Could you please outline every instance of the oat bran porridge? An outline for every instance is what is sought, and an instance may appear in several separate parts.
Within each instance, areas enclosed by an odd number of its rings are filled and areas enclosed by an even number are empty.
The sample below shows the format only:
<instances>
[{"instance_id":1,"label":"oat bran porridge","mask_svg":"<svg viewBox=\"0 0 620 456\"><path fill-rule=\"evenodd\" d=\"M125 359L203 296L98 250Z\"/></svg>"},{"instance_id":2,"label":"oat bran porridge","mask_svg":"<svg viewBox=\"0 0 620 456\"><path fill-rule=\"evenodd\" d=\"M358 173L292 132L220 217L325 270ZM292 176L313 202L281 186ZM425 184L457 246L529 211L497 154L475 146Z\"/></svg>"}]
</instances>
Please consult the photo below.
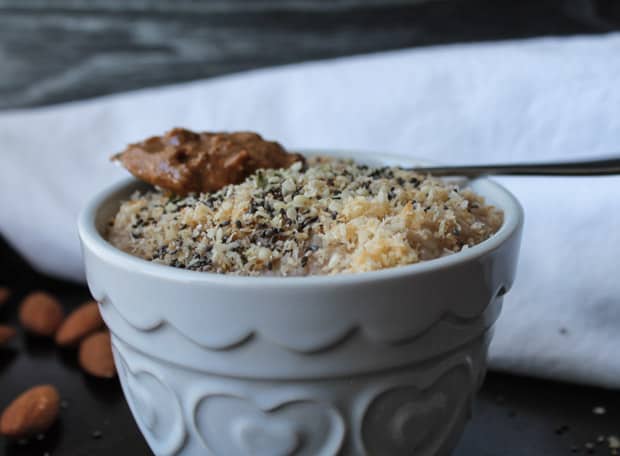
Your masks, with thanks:
<instances>
[{"instance_id":1,"label":"oat bran porridge","mask_svg":"<svg viewBox=\"0 0 620 456\"><path fill-rule=\"evenodd\" d=\"M486 204L481 196L439 179L394 167L371 167L349 161L322 157L305 160L297 154L289 167L250 169L242 182L228 184L216 191L179 194L158 188L135 194L122 204L108 227L107 238L115 246L126 252L153 262L190 270L241 275L268 275L291 276L363 272L411 264L458 252L486 240L498 230L503 221L503 212ZM187 156L187 150L178 139L172 142L175 151L181 148ZM166 141L174 130L160 138Z\"/></svg>"}]
</instances>

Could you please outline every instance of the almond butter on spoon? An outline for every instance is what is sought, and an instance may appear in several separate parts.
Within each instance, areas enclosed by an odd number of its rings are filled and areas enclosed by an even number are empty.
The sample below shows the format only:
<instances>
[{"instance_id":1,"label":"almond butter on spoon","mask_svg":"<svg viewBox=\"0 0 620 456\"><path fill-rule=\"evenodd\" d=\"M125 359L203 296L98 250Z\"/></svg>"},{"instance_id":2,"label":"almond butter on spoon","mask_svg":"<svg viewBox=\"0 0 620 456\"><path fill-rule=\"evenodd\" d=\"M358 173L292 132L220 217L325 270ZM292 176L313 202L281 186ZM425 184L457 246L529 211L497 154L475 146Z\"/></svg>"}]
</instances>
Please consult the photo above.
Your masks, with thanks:
<instances>
[{"instance_id":1,"label":"almond butter on spoon","mask_svg":"<svg viewBox=\"0 0 620 456\"><path fill-rule=\"evenodd\" d=\"M58 345L64 347L73 346L90 334L100 329L105 325L99 311L97 301L88 301L73 311L64 321L56 333L55 340Z\"/></svg>"},{"instance_id":2,"label":"almond butter on spoon","mask_svg":"<svg viewBox=\"0 0 620 456\"><path fill-rule=\"evenodd\" d=\"M131 144L122 152L113 156L112 160L120 162L134 176L143 181L180 195L196 192L214 192L230 184L238 184L258 169L271 168L287 168L297 161L305 161L300 154L288 153L279 143L265 140L258 134L251 132L235 132L231 133L213 132L205 132L199 133L181 128L175 128L160 136L154 136L138 143Z\"/></svg>"},{"instance_id":3,"label":"almond butter on spoon","mask_svg":"<svg viewBox=\"0 0 620 456\"><path fill-rule=\"evenodd\" d=\"M48 293L41 291L33 292L26 296L20 305L19 312L19 320L23 327L28 331L39 336L50 337L54 335L61 324L64 317L64 313L59 301L55 297Z\"/></svg>"},{"instance_id":4,"label":"almond butter on spoon","mask_svg":"<svg viewBox=\"0 0 620 456\"><path fill-rule=\"evenodd\" d=\"M42 385L31 388L20 395L5 409L0 418L0 434L12 438L21 438L26 437L47 431L56 420L59 414L60 398L59 394L55 387L51 385Z\"/></svg>"},{"instance_id":5,"label":"almond butter on spoon","mask_svg":"<svg viewBox=\"0 0 620 456\"><path fill-rule=\"evenodd\" d=\"M93 376L101 378L113 378L116 374L116 370L112 353L110 333L107 331L102 331L92 334L82 341L80 345L78 359L80 365L85 372Z\"/></svg>"}]
</instances>

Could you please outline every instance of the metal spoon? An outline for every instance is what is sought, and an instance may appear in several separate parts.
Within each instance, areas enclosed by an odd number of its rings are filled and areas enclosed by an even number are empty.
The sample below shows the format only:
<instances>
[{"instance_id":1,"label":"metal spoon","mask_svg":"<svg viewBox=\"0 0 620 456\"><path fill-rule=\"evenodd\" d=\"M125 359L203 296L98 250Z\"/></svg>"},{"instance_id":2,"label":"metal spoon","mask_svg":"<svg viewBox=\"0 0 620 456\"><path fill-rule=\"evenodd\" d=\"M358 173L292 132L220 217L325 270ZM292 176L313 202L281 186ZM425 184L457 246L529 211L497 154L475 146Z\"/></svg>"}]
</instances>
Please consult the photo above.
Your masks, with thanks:
<instances>
[{"instance_id":1,"label":"metal spoon","mask_svg":"<svg viewBox=\"0 0 620 456\"><path fill-rule=\"evenodd\" d=\"M519 175L542 176L586 176L609 175L620 174L620 157L584 161L533 163L521 164L472 165L474 166L445 166L423 167L412 168L412 170L421 173L429 173L436 176L459 176L474 177L484 175Z\"/></svg>"}]
</instances>

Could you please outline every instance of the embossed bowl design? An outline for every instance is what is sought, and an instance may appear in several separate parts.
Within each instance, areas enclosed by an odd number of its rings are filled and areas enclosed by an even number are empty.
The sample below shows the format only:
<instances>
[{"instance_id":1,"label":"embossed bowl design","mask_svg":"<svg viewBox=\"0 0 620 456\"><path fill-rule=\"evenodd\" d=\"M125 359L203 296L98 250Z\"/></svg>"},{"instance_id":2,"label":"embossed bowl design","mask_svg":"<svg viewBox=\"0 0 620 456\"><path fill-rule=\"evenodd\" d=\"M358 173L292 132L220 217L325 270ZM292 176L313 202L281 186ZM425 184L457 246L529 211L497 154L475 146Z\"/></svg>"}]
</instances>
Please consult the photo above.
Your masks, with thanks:
<instances>
[{"instance_id":1,"label":"embossed bowl design","mask_svg":"<svg viewBox=\"0 0 620 456\"><path fill-rule=\"evenodd\" d=\"M287 455L448 455L455 445L469 416L473 398L484 377L488 342L505 293L514 280L523 216L519 203L508 191L488 179L477 179L469 185L505 212L505 222L495 236L465 251L418 264L367 273L302 277L240 277L182 270L147 262L116 249L101 236L121 201L144 184L131 179L99 194L80 215L79 227L89 287L112 334L113 352L124 392L136 421L156 455L282 456ZM352 157L368 164L412 164L404 158L329 151L330 155Z\"/></svg>"}]
</instances>

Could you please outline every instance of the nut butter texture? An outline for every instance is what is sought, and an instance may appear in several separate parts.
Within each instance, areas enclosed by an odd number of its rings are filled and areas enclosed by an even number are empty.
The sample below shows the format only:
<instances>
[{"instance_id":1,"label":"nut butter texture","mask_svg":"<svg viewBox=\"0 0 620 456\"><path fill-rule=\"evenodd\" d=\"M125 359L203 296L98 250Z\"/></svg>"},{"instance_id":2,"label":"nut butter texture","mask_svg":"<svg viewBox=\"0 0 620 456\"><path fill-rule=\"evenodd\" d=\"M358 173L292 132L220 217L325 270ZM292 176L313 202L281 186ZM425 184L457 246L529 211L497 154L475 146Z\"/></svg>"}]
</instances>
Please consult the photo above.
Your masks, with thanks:
<instances>
[{"instance_id":1,"label":"nut butter texture","mask_svg":"<svg viewBox=\"0 0 620 456\"><path fill-rule=\"evenodd\" d=\"M149 138L141 142L129 145L124 151L111 158L121 162L126 169L139 179L180 195L196 192L214 192L229 184L238 184L259 168L287 168L295 162L304 160L300 154L288 154L278 142L265 141L259 134L248 132L222 133L197 133L183 128L175 128L163 135Z\"/></svg>"}]
</instances>

